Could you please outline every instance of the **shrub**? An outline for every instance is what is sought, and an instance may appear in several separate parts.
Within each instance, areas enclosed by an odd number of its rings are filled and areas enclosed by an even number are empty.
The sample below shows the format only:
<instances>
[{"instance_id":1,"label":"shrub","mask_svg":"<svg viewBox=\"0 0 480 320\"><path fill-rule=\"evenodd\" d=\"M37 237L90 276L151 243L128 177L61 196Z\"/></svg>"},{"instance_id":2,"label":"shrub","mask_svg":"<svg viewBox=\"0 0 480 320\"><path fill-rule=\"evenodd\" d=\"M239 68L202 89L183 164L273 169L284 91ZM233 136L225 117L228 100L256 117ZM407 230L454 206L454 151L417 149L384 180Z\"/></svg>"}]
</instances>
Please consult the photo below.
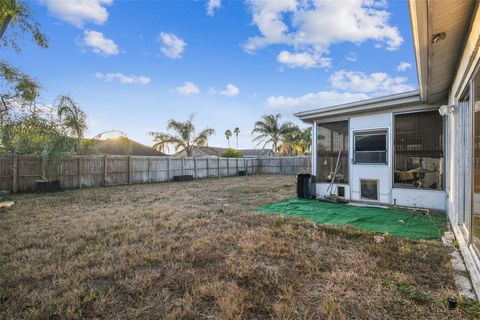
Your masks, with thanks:
<instances>
[{"instance_id":1,"label":"shrub","mask_svg":"<svg viewBox=\"0 0 480 320\"><path fill-rule=\"evenodd\" d=\"M240 158L243 157L242 153L239 151L235 149L231 148L226 148L221 154L220 152L220 157L236 158Z\"/></svg>"}]
</instances>

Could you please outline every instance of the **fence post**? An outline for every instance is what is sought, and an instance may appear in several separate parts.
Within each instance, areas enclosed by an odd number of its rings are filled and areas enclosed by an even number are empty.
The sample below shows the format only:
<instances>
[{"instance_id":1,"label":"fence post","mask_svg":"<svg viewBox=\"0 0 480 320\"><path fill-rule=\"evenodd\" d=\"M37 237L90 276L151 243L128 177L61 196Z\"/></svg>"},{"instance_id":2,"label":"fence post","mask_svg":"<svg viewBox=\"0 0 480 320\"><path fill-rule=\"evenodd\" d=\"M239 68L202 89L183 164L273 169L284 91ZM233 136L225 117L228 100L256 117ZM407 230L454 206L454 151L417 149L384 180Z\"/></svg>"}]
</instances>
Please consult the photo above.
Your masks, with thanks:
<instances>
[{"instance_id":1,"label":"fence post","mask_svg":"<svg viewBox=\"0 0 480 320\"><path fill-rule=\"evenodd\" d=\"M235 176L238 175L239 170L239 166L238 161L240 159L236 158L236 169Z\"/></svg>"},{"instance_id":2,"label":"fence post","mask_svg":"<svg viewBox=\"0 0 480 320\"><path fill-rule=\"evenodd\" d=\"M149 183L151 182L150 171L151 167L150 169L150 157L147 157L147 182Z\"/></svg>"},{"instance_id":3,"label":"fence post","mask_svg":"<svg viewBox=\"0 0 480 320\"><path fill-rule=\"evenodd\" d=\"M205 158L206 162L206 168L207 178L209 178L209 163L208 158Z\"/></svg>"},{"instance_id":4,"label":"fence post","mask_svg":"<svg viewBox=\"0 0 480 320\"><path fill-rule=\"evenodd\" d=\"M108 155L105 155L104 158L104 186L107 186L107 171L108 173L107 166L107 159Z\"/></svg>"},{"instance_id":5,"label":"fence post","mask_svg":"<svg viewBox=\"0 0 480 320\"><path fill-rule=\"evenodd\" d=\"M47 175L45 169L45 163L43 158L42 156L41 163L41 174L43 178L48 178L46 177Z\"/></svg>"},{"instance_id":6,"label":"fence post","mask_svg":"<svg viewBox=\"0 0 480 320\"><path fill-rule=\"evenodd\" d=\"M18 190L18 172L17 174L18 168L18 157L17 153L14 153L13 157L12 174L12 189L13 193L16 193Z\"/></svg>"},{"instance_id":7,"label":"fence post","mask_svg":"<svg viewBox=\"0 0 480 320\"><path fill-rule=\"evenodd\" d=\"M281 175L282 173L282 158L279 158L279 169Z\"/></svg>"},{"instance_id":8,"label":"fence post","mask_svg":"<svg viewBox=\"0 0 480 320\"><path fill-rule=\"evenodd\" d=\"M171 180L170 179L170 157L168 157L167 160L167 181Z\"/></svg>"},{"instance_id":9,"label":"fence post","mask_svg":"<svg viewBox=\"0 0 480 320\"><path fill-rule=\"evenodd\" d=\"M182 157L182 175L184 175L185 171L185 157Z\"/></svg>"},{"instance_id":10,"label":"fence post","mask_svg":"<svg viewBox=\"0 0 480 320\"><path fill-rule=\"evenodd\" d=\"M222 176L221 175L220 172L220 157L217 158L218 166L218 177Z\"/></svg>"},{"instance_id":11,"label":"fence post","mask_svg":"<svg viewBox=\"0 0 480 320\"><path fill-rule=\"evenodd\" d=\"M81 156L77 156L77 160L78 174L77 178L78 182L78 188L80 189L82 188L81 177L82 176L81 173L81 167L82 163L81 159L82 160Z\"/></svg>"},{"instance_id":12,"label":"fence post","mask_svg":"<svg viewBox=\"0 0 480 320\"><path fill-rule=\"evenodd\" d=\"M57 161L60 161L60 169L59 180L61 185L63 185L63 169L64 159L61 158L61 159Z\"/></svg>"},{"instance_id":13,"label":"fence post","mask_svg":"<svg viewBox=\"0 0 480 320\"><path fill-rule=\"evenodd\" d=\"M131 155L129 155L128 158L128 184L131 184L132 182L132 170L131 159Z\"/></svg>"},{"instance_id":14,"label":"fence post","mask_svg":"<svg viewBox=\"0 0 480 320\"><path fill-rule=\"evenodd\" d=\"M226 162L227 160L227 177L230 176L230 170L229 159L231 159L227 157Z\"/></svg>"},{"instance_id":15,"label":"fence post","mask_svg":"<svg viewBox=\"0 0 480 320\"><path fill-rule=\"evenodd\" d=\"M196 180L197 176L197 157L194 157L194 177Z\"/></svg>"}]
</instances>

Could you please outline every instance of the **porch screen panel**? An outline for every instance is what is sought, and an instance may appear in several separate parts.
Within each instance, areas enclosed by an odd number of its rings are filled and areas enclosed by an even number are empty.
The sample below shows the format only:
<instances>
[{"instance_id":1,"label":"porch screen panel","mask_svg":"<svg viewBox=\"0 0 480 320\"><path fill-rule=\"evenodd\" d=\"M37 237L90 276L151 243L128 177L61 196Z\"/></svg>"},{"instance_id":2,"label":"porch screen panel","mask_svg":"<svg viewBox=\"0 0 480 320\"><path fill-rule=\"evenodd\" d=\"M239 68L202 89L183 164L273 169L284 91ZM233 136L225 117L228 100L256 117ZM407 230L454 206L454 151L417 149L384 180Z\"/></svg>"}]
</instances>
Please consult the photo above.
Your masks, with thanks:
<instances>
[{"instance_id":1,"label":"porch screen panel","mask_svg":"<svg viewBox=\"0 0 480 320\"><path fill-rule=\"evenodd\" d=\"M337 173L335 178L335 182L348 184L348 170L349 158L348 147L349 143L348 130L348 121L339 121L334 122L318 124L317 133L317 182L331 182L334 177L335 168L337 163L337 159L339 159Z\"/></svg>"},{"instance_id":2,"label":"porch screen panel","mask_svg":"<svg viewBox=\"0 0 480 320\"><path fill-rule=\"evenodd\" d=\"M395 134L394 138L395 150L395 164L394 183L396 187L407 187L425 189L443 190L444 186L443 180L444 170L444 148L443 125L443 117L439 114L437 110L432 111L419 112L395 115Z\"/></svg>"}]
</instances>

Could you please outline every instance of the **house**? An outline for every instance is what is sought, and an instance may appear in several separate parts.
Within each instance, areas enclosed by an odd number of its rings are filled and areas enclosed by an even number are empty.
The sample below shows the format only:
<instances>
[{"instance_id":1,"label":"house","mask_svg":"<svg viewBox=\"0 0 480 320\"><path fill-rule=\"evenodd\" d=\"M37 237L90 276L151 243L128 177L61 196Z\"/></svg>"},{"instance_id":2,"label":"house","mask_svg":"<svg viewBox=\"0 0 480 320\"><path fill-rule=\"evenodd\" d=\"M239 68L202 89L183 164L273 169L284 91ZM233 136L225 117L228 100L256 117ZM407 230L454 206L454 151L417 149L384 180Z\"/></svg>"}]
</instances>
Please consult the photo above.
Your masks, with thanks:
<instances>
[{"instance_id":1,"label":"house","mask_svg":"<svg viewBox=\"0 0 480 320\"><path fill-rule=\"evenodd\" d=\"M192 156L195 157L219 157L220 153L224 151L225 149L226 148L213 147L205 146L201 146L194 149L193 152ZM188 155L187 154L184 149L183 149L176 153L176 156L182 157L186 157Z\"/></svg>"},{"instance_id":2,"label":"house","mask_svg":"<svg viewBox=\"0 0 480 320\"><path fill-rule=\"evenodd\" d=\"M196 147L193 153L192 157L219 157L221 153L228 148L212 147L206 146ZM242 153L243 157L248 158L265 157L274 156L272 149L239 149L238 151ZM180 156L186 156L185 150L181 150L175 155Z\"/></svg>"},{"instance_id":3,"label":"house","mask_svg":"<svg viewBox=\"0 0 480 320\"><path fill-rule=\"evenodd\" d=\"M247 158L266 157L270 157L274 156L273 150L271 149L241 149L237 150L240 151L242 153L243 157Z\"/></svg>"},{"instance_id":4,"label":"house","mask_svg":"<svg viewBox=\"0 0 480 320\"><path fill-rule=\"evenodd\" d=\"M480 49L480 13L478 1L448 0L410 0L409 5L420 90L319 109L296 113L299 119L313 126L312 155L312 172L316 177L316 192L320 198L333 192L342 197L354 201L440 210L447 213L476 292L480 297Z\"/></svg>"},{"instance_id":5,"label":"house","mask_svg":"<svg viewBox=\"0 0 480 320\"><path fill-rule=\"evenodd\" d=\"M111 155L124 155L147 156L165 156L165 154L150 147L130 139L126 137L121 136L118 137L102 140L95 141L94 146L99 153Z\"/></svg>"}]
</instances>

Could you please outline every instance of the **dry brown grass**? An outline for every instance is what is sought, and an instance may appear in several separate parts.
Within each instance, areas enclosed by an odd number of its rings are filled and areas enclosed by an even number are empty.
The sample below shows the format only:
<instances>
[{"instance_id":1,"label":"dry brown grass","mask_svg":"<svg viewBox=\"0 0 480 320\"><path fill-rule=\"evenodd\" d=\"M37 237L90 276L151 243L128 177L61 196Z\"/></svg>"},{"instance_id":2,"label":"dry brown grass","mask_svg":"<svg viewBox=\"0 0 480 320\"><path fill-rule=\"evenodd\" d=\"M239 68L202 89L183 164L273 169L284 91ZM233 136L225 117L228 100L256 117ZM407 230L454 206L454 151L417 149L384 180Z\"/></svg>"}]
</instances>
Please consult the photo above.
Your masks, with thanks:
<instances>
[{"instance_id":1,"label":"dry brown grass","mask_svg":"<svg viewBox=\"0 0 480 320\"><path fill-rule=\"evenodd\" d=\"M466 318L468 309L447 311L444 299L455 294L447 253L439 243L405 241L388 238L381 244L375 244L371 234L349 229L330 228L294 219L256 213L255 208L265 203L294 197L294 176L257 176L203 180L186 183L171 183L77 190L55 194L15 196L16 206L0 217L0 318L78 319L83 318L132 319L200 319L204 318L239 319L245 318L308 319L402 319Z\"/></svg>"}]
</instances>

